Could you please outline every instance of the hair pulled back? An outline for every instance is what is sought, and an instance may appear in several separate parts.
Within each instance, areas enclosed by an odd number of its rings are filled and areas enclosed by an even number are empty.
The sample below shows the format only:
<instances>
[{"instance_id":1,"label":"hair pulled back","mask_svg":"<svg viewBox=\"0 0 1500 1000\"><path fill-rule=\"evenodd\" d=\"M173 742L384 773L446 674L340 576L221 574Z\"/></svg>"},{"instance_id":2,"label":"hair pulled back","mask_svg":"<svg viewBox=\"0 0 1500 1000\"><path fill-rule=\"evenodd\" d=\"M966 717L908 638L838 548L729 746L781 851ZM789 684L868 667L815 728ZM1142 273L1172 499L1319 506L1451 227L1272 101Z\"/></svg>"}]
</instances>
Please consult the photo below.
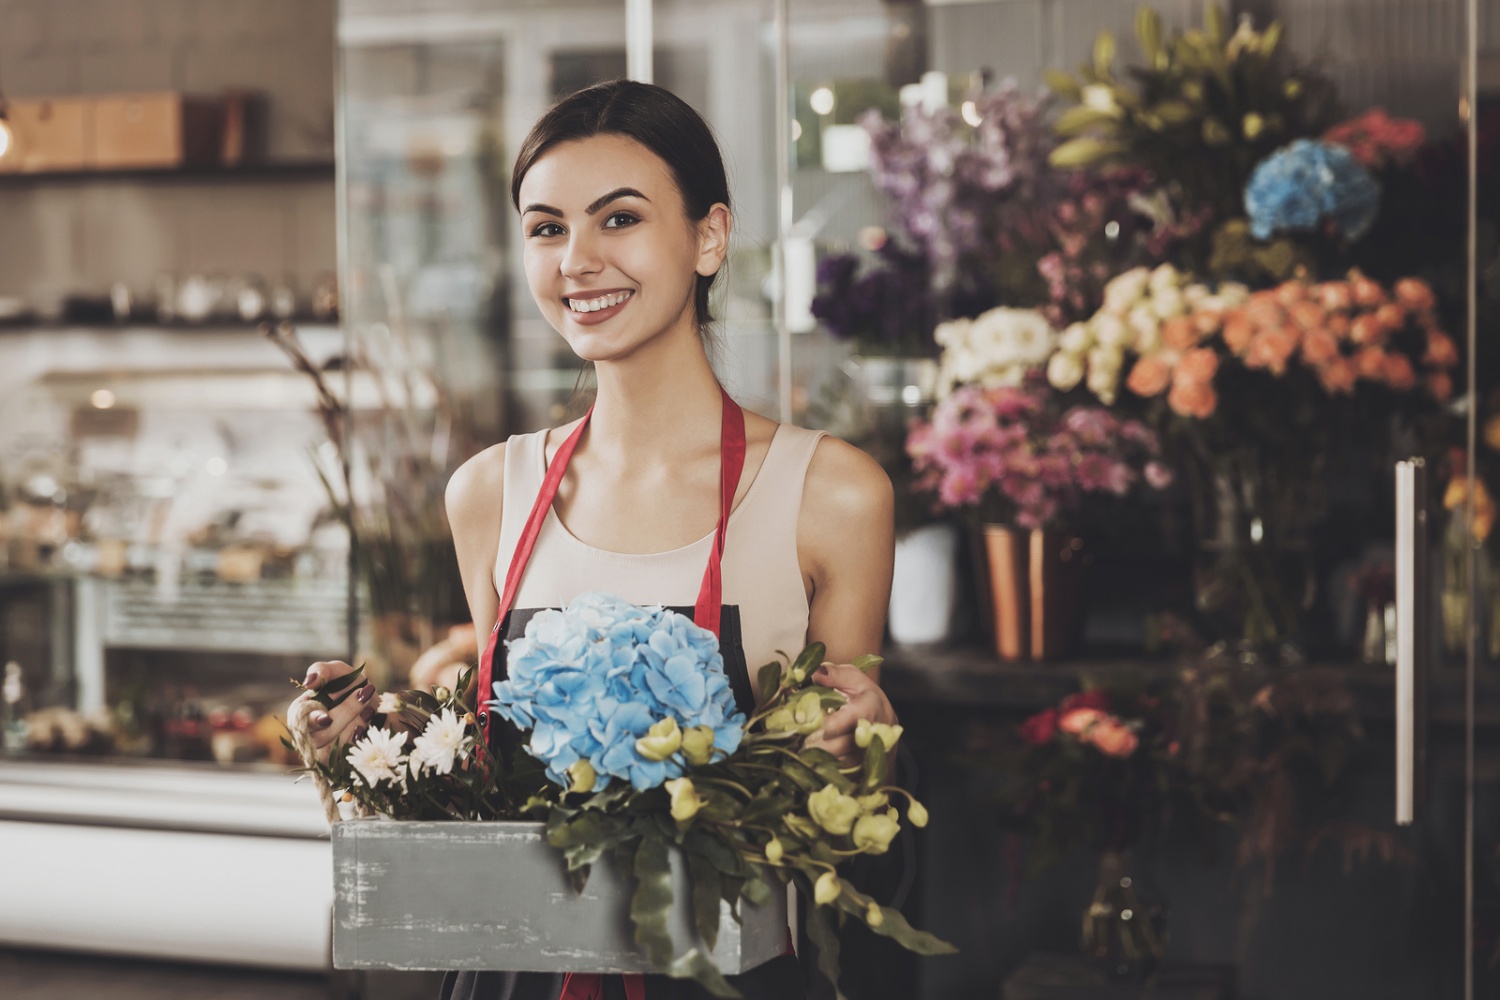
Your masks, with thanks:
<instances>
[{"instance_id":1,"label":"hair pulled back","mask_svg":"<svg viewBox=\"0 0 1500 1000\"><path fill-rule=\"evenodd\" d=\"M513 202L519 211L521 183L529 169L555 145L600 135L620 135L639 142L667 164L682 197L688 217L695 222L705 219L714 203L730 204L727 178L721 153L707 123L686 102L660 86L622 79L598 83L560 99L534 124L521 145L510 177ZM695 290L695 316L700 330L710 322L709 294L718 276L697 276Z\"/></svg>"}]
</instances>

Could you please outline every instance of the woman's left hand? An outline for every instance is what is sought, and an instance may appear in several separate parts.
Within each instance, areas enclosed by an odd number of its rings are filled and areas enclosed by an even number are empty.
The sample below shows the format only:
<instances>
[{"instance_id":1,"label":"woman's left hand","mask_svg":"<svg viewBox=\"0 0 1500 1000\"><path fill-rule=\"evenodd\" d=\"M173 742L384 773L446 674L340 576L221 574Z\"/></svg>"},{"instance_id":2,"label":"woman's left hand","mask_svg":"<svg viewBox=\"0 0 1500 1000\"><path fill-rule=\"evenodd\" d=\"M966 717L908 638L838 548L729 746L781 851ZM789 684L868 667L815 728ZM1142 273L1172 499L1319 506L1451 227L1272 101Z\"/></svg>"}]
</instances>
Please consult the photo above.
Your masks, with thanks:
<instances>
[{"instance_id":1,"label":"woman's left hand","mask_svg":"<svg viewBox=\"0 0 1500 1000\"><path fill-rule=\"evenodd\" d=\"M855 743L854 735L859 719L891 725L898 722L893 708L877 682L852 664L837 664L826 662L811 676L814 683L840 691L847 697L847 703L827 716L822 731L809 738L808 745L821 747L847 764L858 761L862 753Z\"/></svg>"}]
</instances>

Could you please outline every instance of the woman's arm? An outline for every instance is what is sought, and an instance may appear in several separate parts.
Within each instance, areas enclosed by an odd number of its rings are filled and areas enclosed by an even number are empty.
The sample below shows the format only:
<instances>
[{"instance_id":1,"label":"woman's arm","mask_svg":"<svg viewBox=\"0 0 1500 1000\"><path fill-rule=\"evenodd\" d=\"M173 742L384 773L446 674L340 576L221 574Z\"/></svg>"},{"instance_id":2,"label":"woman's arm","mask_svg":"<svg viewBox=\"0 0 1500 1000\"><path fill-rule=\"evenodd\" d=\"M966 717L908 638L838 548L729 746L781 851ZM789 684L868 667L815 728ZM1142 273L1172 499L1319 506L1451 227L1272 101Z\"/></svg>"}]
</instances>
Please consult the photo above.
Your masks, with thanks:
<instances>
[{"instance_id":1,"label":"woman's arm","mask_svg":"<svg viewBox=\"0 0 1500 1000\"><path fill-rule=\"evenodd\" d=\"M809 640L824 642L830 664L814 676L817 683L840 689L850 702L827 718L820 741L824 748L843 758L856 752L853 736L859 718L890 724L896 721L895 713L878 684L878 668L867 674L848 664L857 656L881 651L893 572L894 548L894 493L888 477L878 463L854 446L832 437L821 439L808 470L798 524L798 554L811 586Z\"/></svg>"},{"instance_id":2,"label":"woman's arm","mask_svg":"<svg viewBox=\"0 0 1500 1000\"><path fill-rule=\"evenodd\" d=\"M481 655L495 622L499 599L493 581L501 524L505 444L499 443L473 456L455 470L446 487L445 505L463 585L475 627L476 638Z\"/></svg>"}]
</instances>

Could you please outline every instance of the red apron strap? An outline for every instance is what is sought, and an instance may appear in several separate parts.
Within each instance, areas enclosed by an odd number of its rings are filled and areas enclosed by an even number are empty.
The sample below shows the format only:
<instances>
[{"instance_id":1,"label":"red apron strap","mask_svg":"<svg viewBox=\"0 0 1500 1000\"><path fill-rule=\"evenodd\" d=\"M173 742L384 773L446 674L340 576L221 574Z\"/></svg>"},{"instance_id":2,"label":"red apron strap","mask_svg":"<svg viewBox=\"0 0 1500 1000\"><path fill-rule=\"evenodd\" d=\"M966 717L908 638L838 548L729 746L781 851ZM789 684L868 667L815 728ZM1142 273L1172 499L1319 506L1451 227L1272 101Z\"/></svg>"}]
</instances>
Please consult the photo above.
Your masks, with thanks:
<instances>
[{"instance_id":1,"label":"red apron strap","mask_svg":"<svg viewBox=\"0 0 1500 1000\"><path fill-rule=\"evenodd\" d=\"M491 695L493 662L503 620L512 609L521 580L542 526L555 498L569 462L592 415L592 408L564 442L548 466L536 500L517 543L497 610L496 620L479 663L476 700L487 737L488 733L488 712L482 708ZM743 469L747 449L743 411L721 386L722 407L721 428L721 488L720 515L705 574L695 608L694 622L719 635L722 598L722 559L730 514Z\"/></svg>"}]
</instances>

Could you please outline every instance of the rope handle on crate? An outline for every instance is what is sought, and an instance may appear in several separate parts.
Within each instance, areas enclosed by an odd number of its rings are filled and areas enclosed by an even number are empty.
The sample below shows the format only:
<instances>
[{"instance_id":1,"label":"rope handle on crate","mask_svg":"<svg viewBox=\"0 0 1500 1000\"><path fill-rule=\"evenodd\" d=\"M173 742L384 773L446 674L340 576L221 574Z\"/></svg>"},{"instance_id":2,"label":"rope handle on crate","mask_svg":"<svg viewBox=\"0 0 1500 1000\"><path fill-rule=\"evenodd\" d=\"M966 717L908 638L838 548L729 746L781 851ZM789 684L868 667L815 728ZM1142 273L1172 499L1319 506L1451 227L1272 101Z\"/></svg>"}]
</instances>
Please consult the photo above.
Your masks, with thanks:
<instances>
[{"instance_id":1,"label":"rope handle on crate","mask_svg":"<svg viewBox=\"0 0 1500 1000\"><path fill-rule=\"evenodd\" d=\"M293 743L307 768L316 787L327 818L330 824L338 822L341 817L333 789L327 780L314 767L317 762L317 749L313 742L308 722L311 713L317 706L313 699L304 695L293 702L288 713L288 721Z\"/></svg>"}]
</instances>

